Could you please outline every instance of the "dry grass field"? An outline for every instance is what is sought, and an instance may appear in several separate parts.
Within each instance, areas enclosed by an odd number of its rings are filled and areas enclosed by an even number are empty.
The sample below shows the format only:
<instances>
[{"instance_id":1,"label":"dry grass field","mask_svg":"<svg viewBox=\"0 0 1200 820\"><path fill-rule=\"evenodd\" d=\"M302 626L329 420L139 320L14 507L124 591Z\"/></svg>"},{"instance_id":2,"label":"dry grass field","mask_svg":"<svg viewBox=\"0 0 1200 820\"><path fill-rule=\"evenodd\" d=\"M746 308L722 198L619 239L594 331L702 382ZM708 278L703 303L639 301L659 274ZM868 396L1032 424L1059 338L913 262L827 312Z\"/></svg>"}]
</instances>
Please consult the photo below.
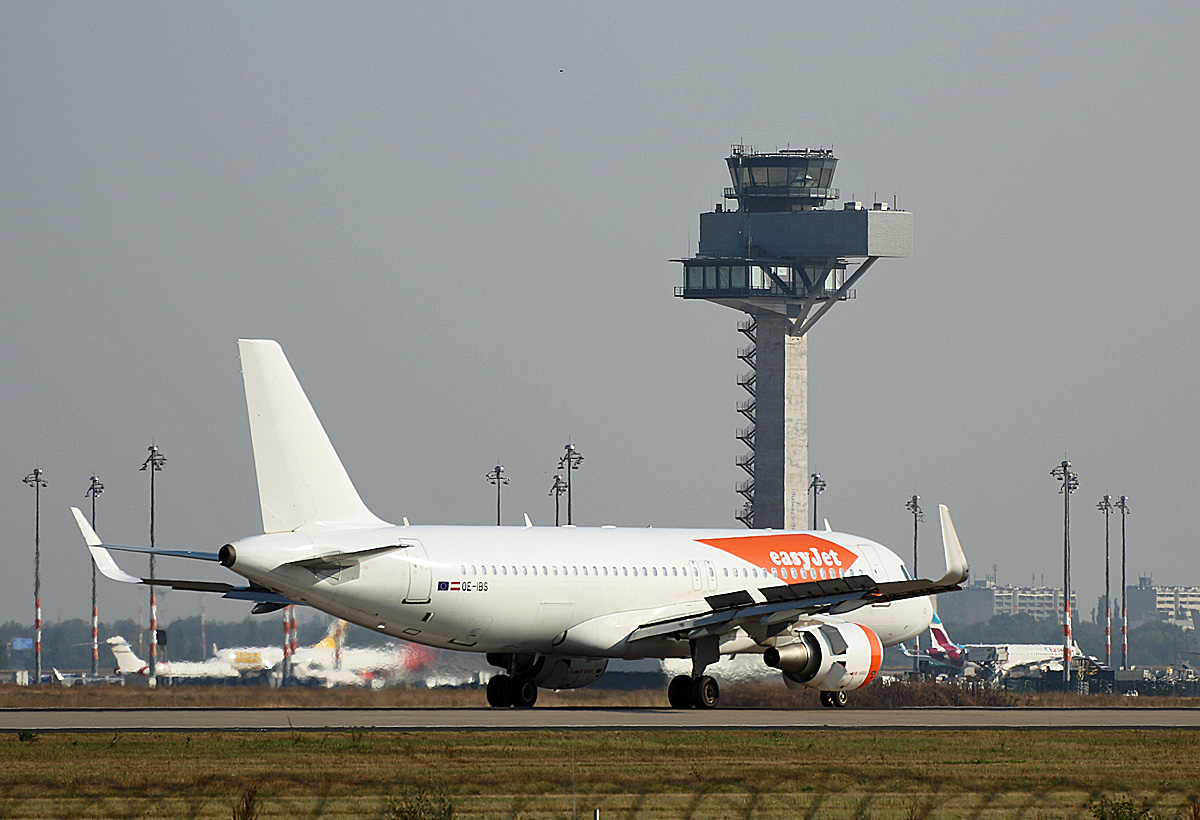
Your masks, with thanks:
<instances>
[{"instance_id":1,"label":"dry grass field","mask_svg":"<svg viewBox=\"0 0 1200 820\"><path fill-rule=\"evenodd\" d=\"M0 735L0 818L403 818L435 820L436 815L388 798L441 792L458 818L590 818L598 808L603 818L790 818L1092 818L1091 806L1102 797L1147 801L1158 817L1193 816L1200 793L1200 744L1192 731L901 731L597 732L62 734Z\"/></svg>"},{"instance_id":2,"label":"dry grass field","mask_svg":"<svg viewBox=\"0 0 1200 820\"><path fill-rule=\"evenodd\" d=\"M876 820L931 818L1091 818L1101 797L1131 801L1127 810L1147 804L1152 814L1110 813L1102 817L1200 817L1200 736L1185 730L1113 731L788 731L727 732L381 732L0 734L0 820L15 818L387 818L447 820L430 807L450 808L458 818L591 818L598 808L603 818L710 820L722 818L850 818ZM480 690L328 691L242 687L0 687L0 707L419 707L481 706L485 700ZM923 684L870 687L854 694L857 709L908 705L1109 706L1200 705L1186 700L1013 695ZM541 694L538 709L559 706L662 707L662 691L583 690ZM730 687L722 697L729 706L819 709L815 694L760 684Z\"/></svg>"}]
</instances>

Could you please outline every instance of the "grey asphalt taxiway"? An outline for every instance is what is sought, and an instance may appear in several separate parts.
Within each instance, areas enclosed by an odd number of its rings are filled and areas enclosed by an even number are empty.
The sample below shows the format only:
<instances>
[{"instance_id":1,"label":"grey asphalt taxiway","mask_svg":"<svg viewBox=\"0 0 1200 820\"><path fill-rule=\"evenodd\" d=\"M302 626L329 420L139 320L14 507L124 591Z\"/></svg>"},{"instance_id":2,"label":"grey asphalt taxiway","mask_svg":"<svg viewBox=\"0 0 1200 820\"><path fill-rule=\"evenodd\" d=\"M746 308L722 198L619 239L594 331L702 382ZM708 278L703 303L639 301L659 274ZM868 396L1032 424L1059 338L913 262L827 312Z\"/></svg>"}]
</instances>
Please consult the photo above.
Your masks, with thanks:
<instances>
[{"instance_id":1,"label":"grey asphalt taxiway","mask_svg":"<svg viewBox=\"0 0 1200 820\"><path fill-rule=\"evenodd\" d=\"M741 709L691 710L612 708L535 708L531 709L443 708L429 709L159 708L0 709L0 732L39 731L49 732L254 731L507 731L538 730L742 730L791 729L1102 729L1200 728L1200 708L1122 708L912 708L891 710L847 709L794 710Z\"/></svg>"}]
</instances>

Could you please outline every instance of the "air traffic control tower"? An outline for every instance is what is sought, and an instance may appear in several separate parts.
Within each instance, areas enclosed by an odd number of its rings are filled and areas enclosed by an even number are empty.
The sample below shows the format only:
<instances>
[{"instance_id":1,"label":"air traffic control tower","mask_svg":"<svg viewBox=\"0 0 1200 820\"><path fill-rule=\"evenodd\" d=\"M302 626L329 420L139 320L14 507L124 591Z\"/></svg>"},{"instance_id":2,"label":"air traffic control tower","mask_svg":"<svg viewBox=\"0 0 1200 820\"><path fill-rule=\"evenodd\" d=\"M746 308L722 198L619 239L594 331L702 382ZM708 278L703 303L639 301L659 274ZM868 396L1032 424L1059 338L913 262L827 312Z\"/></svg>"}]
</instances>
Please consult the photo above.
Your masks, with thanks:
<instances>
[{"instance_id":1,"label":"air traffic control tower","mask_svg":"<svg viewBox=\"0 0 1200 820\"><path fill-rule=\"evenodd\" d=\"M734 187L724 189L725 204L701 215L699 247L696 257L678 260L684 267L684 285L675 289L675 296L720 304L749 314L737 327L750 341L738 354L751 369L737 380L750 396L737 407L750 423L736 434L752 450L736 461L750 476L736 488L747 500L736 517L751 528L808 529L807 333L835 303L855 298L854 286L880 257L910 257L912 246L912 215L877 202L868 210L857 202L847 202L839 209L830 206L840 195L831 184L838 159L826 149L786 150L760 154L750 146L734 145L727 162ZM729 200L736 201L737 210L729 209Z\"/></svg>"}]
</instances>

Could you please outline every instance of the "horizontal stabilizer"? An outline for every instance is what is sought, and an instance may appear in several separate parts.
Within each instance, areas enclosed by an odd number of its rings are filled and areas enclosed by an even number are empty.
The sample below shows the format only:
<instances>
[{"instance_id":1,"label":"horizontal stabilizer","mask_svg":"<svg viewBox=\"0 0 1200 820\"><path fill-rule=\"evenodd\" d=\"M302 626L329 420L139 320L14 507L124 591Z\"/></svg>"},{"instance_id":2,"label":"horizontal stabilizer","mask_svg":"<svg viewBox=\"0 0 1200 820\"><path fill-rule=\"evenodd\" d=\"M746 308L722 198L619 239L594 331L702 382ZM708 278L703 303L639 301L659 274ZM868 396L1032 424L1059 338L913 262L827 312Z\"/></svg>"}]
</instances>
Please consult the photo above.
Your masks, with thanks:
<instances>
[{"instance_id":1,"label":"horizontal stabilizer","mask_svg":"<svg viewBox=\"0 0 1200 820\"><path fill-rule=\"evenodd\" d=\"M104 549L160 556L183 558L219 563L219 553L213 552L194 550L149 548L149 547L103 544Z\"/></svg>"},{"instance_id":2,"label":"horizontal stabilizer","mask_svg":"<svg viewBox=\"0 0 1200 820\"><path fill-rule=\"evenodd\" d=\"M97 567L104 576L117 582L142 585L160 586L178 590L221 593L225 598L277 604L284 606L297 603L275 592L260 586L236 587L229 583L195 580L182 580L154 578L143 578L129 574L119 568L108 549L114 549L174 557L194 558L204 560L217 560L216 554L189 550L163 550L135 547L125 547L103 544L80 510L72 507L73 514Z\"/></svg>"}]
</instances>

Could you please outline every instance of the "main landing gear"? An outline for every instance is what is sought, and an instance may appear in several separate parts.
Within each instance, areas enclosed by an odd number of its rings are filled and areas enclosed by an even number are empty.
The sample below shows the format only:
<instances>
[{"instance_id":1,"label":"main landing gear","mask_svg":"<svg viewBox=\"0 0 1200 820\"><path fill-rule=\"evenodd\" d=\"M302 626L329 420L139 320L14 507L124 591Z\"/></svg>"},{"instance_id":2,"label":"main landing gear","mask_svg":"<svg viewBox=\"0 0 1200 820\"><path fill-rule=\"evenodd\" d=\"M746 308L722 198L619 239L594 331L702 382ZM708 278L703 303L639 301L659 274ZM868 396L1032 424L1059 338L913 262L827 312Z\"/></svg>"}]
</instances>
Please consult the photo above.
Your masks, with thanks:
<instances>
[{"instance_id":1,"label":"main landing gear","mask_svg":"<svg viewBox=\"0 0 1200 820\"><path fill-rule=\"evenodd\" d=\"M539 689L533 679L527 676L521 676L511 677L507 675L501 674L492 677L489 681L487 687L487 702L494 707L501 707L514 706L520 708L528 708L535 705Z\"/></svg>"},{"instance_id":2,"label":"main landing gear","mask_svg":"<svg viewBox=\"0 0 1200 820\"><path fill-rule=\"evenodd\" d=\"M820 696L820 702L823 707L828 707L845 708L848 703L848 697L845 691L821 691Z\"/></svg>"},{"instance_id":3,"label":"main landing gear","mask_svg":"<svg viewBox=\"0 0 1200 820\"><path fill-rule=\"evenodd\" d=\"M719 701L719 688L716 681L712 677L705 675L701 675L694 678L686 675L680 675L673 678L668 687L668 699L671 706L678 709L692 708L705 709L711 709L716 707Z\"/></svg>"}]
</instances>

